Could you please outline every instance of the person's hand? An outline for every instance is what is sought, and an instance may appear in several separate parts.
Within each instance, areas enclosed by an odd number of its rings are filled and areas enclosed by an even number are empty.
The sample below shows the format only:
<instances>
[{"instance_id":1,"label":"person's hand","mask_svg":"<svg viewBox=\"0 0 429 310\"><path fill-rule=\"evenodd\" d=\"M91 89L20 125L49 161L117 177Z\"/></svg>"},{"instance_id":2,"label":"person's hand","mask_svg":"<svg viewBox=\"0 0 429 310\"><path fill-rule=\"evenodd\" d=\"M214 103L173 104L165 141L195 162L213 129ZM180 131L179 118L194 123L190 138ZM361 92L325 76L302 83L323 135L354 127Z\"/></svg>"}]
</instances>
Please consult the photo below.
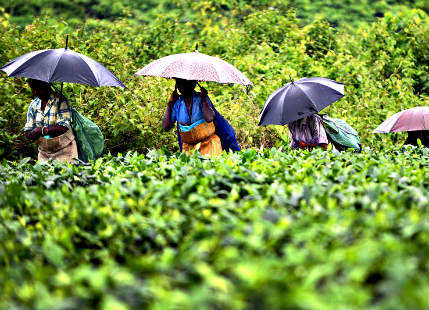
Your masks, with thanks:
<instances>
[{"instance_id":1,"label":"person's hand","mask_svg":"<svg viewBox=\"0 0 429 310\"><path fill-rule=\"evenodd\" d=\"M172 106L176 102L179 97L179 95L176 89L172 92L172 93L169 100L168 105Z\"/></svg>"},{"instance_id":2,"label":"person's hand","mask_svg":"<svg viewBox=\"0 0 429 310\"><path fill-rule=\"evenodd\" d=\"M34 134L34 139L38 139L41 135L42 137L42 128L40 127L36 127L36 128L32 130L33 136Z\"/></svg>"},{"instance_id":3,"label":"person's hand","mask_svg":"<svg viewBox=\"0 0 429 310\"><path fill-rule=\"evenodd\" d=\"M202 100L205 100L208 94L208 92L204 87L200 87L200 95Z\"/></svg>"},{"instance_id":4,"label":"person's hand","mask_svg":"<svg viewBox=\"0 0 429 310\"><path fill-rule=\"evenodd\" d=\"M27 138L32 139L30 140L35 140L39 138L42 134L42 128L40 127L36 127L36 128L30 131L26 134Z\"/></svg>"}]
</instances>

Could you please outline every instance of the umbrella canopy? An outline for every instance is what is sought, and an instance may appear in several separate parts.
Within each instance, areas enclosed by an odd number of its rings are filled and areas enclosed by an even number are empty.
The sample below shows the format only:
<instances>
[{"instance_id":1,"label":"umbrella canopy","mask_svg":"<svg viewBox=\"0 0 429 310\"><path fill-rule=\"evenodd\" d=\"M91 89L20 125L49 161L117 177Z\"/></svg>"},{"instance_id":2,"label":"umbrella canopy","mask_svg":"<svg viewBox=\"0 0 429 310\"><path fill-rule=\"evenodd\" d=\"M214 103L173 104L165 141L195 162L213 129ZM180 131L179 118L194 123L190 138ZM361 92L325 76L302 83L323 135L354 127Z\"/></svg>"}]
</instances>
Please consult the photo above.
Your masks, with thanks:
<instances>
[{"instance_id":1,"label":"umbrella canopy","mask_svg":"<svg viewBox=\"0 0 429 310\"><path fill-rule=\"evenodd\" d=\"M53 82L67 82L91 85L92 86L107 86L126 87L117 77L101 64L91 58L66 48L52 49L34 51L21 56L4 65L0 70L8 74L9 77L24 77L39 80L50 83Z\"/></svg>"},{"instance_id":2,"label":"umbrella canopy","mask_svg":"<svg viewBox=\"0 0 429 310\"><path fill-rule=\"evenodd\" d=\"M397 113L387 119L374 130L373 133L405 132L410 131L429 130L429 107L423 107L419 106L417 107L411 108Z\"/></svg>"},{"instance_id":3,"label":"umbrella canopy","mask_svg":"<svg viewBox=\"0 0 429 310\"><path fill-rule=\"evenodd\" d=\"M259 118L259 126L264 125L284 125L291 122L319 112L323 109L344 96L344 85L336 81L320 77L302 78L296 81L291 82L273 92L266 101Z\"/></svg>"},{"instance_id":4,"label":"umbrella canopy","mask_svg":"<svg viewBox=\"0 0 429 310\"><path fill-rule=\"evenodd\" d=\"M144 67L137 72L136 75L161 77L168 78L179 78L188 80L207 81L211 81L221 83L229 83L247 85L252 85L252 83L245 75L232 65L227 62L215 57L200 53L196 50L195 52L170 55L154 61Z\"/></svg>"}]
</instances>

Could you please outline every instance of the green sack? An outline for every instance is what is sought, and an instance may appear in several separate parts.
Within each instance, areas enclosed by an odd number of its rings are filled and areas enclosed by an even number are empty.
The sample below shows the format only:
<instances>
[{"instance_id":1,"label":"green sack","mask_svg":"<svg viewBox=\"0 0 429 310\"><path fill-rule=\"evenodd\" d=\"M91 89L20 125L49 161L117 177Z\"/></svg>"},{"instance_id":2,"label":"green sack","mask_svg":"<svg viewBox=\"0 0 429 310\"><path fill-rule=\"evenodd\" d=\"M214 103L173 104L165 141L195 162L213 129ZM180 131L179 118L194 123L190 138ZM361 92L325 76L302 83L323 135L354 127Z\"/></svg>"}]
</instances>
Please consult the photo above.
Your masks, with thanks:
<instances>
[{"instance_id":1,"label":"green sack","mask_svg":"<svg viewBox=\"0 0 429 310\"><path fill-rule=\"evenodd\" d=\"M72 112L72 128L74 132L77 144L78 151L78 155L79 159L85 162L93 161L100 157L104 147L104 137L98 126L94 123L82 115L76 110L73 107Z\"/></svg>"},{"instance_id":2,"label":"green sack","mask_svg":"<svg viewBox=\"0 0 429 310\"><path fill-rule=\"evenodd\" d=\"M361 151L360 139L356 130L351 127L348 123L341 119L335 119L324 116L322 118L325 130L330 140L338 150L342 151L348 148L352 148L358 151Z\"/></svg>"}]
</instances>

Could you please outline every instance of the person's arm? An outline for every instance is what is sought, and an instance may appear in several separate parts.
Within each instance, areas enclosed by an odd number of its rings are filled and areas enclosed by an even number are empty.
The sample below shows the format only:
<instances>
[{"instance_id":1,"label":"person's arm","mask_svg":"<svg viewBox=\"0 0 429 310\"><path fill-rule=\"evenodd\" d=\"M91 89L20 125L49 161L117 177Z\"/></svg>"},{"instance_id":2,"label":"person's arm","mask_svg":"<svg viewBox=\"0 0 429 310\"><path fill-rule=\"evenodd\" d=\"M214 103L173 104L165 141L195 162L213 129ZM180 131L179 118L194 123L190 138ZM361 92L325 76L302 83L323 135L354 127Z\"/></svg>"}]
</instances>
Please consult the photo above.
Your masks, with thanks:
<instances>
[{"instance_id":1,"label":"person's arm","mask_svg":"<svg viewBox=\"0 0 429 310\"><path fill-rule=\"evenodd\" d=\"M43 134L41 133L42 129L41 127L37 127L31 130L26 130L24 133L27 139L34 140L36 140Z\"/></svg>"},{"instance_id":2,"label":"person's arm","mask_svg":"<svg viewBox=\"0 0 429 310\"><path fill-rule=\"evenodd\" d=\"M165 114L163 118L163 129L164 131L168 131L172 128L174 127L174 122L171 121L171 115L173 107L179 96L176 90L174 90L167 104L167 106Z\"/></svg>"},{"instance_id":3,"label":"person's arm","mask_svg":"<svg viewBox=\"0 0 429 310\"><path fill-rule=\"evenodd\" d=\"M213 121L215 117L215 113L211 108L208 102L207 98L208 93L206 89L202 87L200 87L201 92L200 93L203 105L203 112L204 120L207 122L211 122Z\"/></svg>"},{"instance_id":4,"label":"person's arm","mask_svg":"<svg viewBox=\"0 0 429 310\"><path fill-rule=\"evenodd\" d=\"M323 124L323 120L321 116L317 114L313 114L313 121L316 122L315 130L315 134L317 134L317 144L321 147L326 151L328 147L329 141L325 128Z\"/></svg>"},{"instance_id":5,"label":"person's arm","mask_svg":"<svg viewBox=\"0 0 429 310\"><path fill-rule=\"evenodd\" d=\"M27 138L31 140L36 140L43 135L44 136L48 135L52 137L55 137L60 135L66 132L69 128L59 125L51 125L53 126L45 127L37 127L32 130L28 130L24 132L24 133L26 137Z\"/></svg>"},{"instance_id":6,"label":"person's arm","mask_svg":"<svg viewBox=\"0 0 429 310\"><path fill-rule=\"evenodd\" d=\"M27 138L31 140L35 140L39 138L41 135L41 127L36 127L35 120L35 115L34 106L36 102L37 104L37 99L35 99L30 105L27 112L27 120L24 129L24 133L26 137Z\"/></svg>"},{"instance_id":7,"label":"person's arm","mask_svg":"<svg viewBox=\"0 0 429 310\"><path fill-rule=\"evenodd\" d=\"M60 125L50 125L52 126L44 127L43 130L43 134L44 136L48 135L52 137L56 137L66 132L70 128Z\"/></svg>"}]
</instances>

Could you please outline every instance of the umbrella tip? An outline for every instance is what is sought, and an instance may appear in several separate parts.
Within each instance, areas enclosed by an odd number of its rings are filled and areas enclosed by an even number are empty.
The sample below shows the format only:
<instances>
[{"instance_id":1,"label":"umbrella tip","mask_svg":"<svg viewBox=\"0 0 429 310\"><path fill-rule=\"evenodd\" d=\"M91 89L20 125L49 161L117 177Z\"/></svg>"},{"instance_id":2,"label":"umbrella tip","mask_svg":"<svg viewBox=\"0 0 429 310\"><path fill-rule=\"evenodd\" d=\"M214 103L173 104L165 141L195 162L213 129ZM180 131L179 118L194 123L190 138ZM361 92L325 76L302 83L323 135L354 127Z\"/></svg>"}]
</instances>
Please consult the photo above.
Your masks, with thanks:
<instances>
[{"instance_id":1,"label":"umbrella tip","mask_svg":"<svg viewBox=\"0 0 429 310\"><path fill-rule=\"evenodd\" d=\"M292 79L290 74L289 73L290 80L292 84L294 83L293 79Z\"/></svg>"},{"instance_id":2,"label":"umbrella tip","mask_svg":"<svg viewBox=\"0 0 429 310\"><path fill-rule=\"evenodd\" d=\"M65 49L69 48L68 47L68 40L69 36L67 34L66 38L66 42Z\"/></svg>"},{"instance_id":3,"label":"umbrella tip","mask_svg":"<svg viewBox=\"0 0 429 310\"><path fill-rule=\"evenodd\" d=\"M196 43L195 50L195 52L198 52L198 43Z\"/></svg>"}]
</instances>

